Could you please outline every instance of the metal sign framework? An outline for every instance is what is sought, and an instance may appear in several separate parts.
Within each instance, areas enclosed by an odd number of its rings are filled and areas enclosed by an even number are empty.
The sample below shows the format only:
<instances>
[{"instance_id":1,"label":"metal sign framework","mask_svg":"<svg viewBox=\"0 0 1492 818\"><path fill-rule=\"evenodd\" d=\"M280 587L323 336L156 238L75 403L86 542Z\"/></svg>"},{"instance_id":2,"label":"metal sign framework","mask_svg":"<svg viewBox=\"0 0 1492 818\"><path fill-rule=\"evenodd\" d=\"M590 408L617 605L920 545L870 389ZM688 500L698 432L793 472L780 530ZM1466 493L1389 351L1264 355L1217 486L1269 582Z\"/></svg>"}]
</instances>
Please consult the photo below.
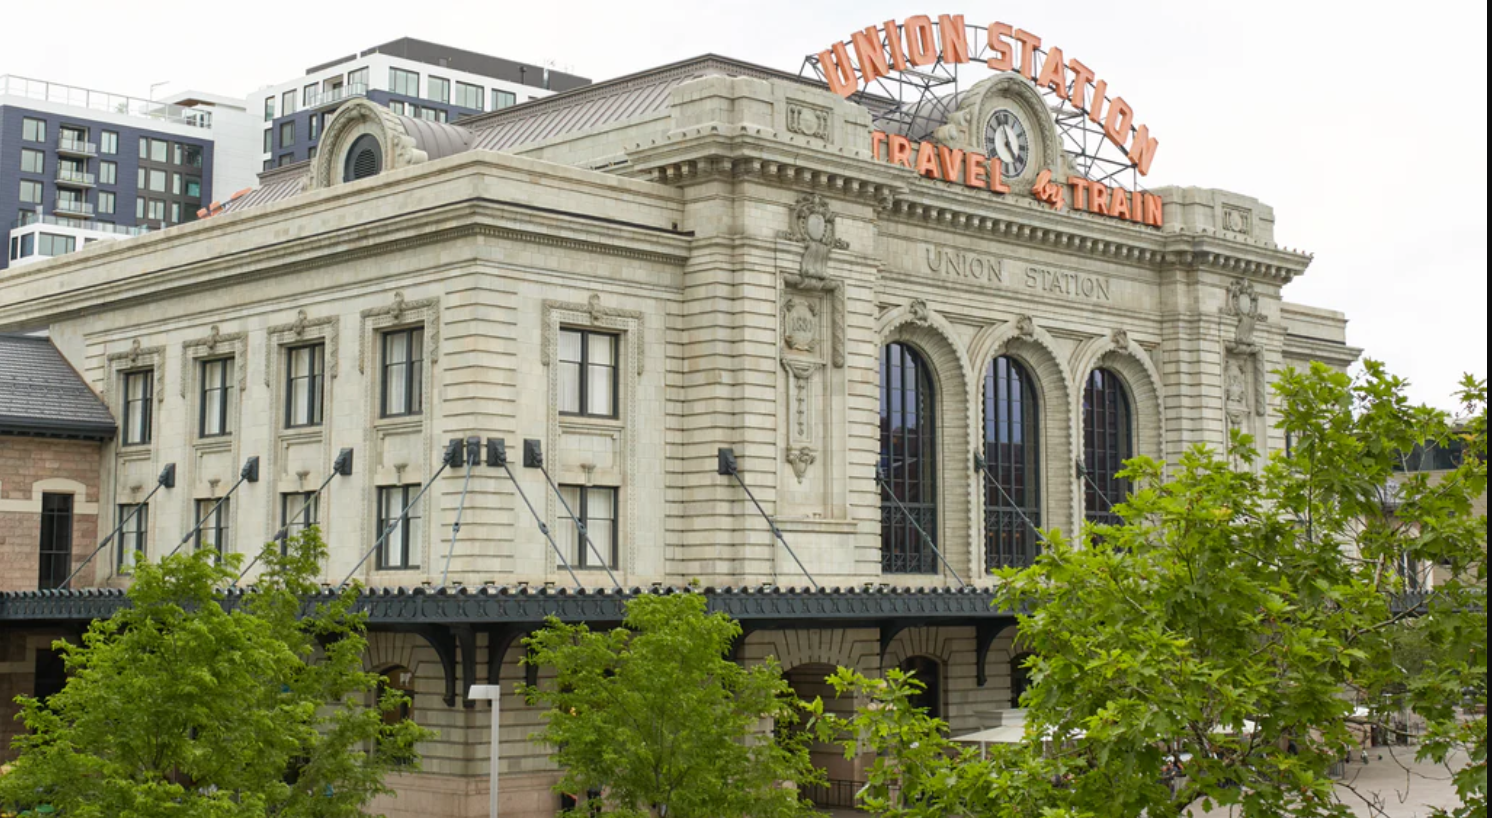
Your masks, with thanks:
<instances>
[{"instance_id":1,"label":"metal sign framework","mask_svg":"<svg viewBox=\"0 0 1492 818\"><path fill-rule=\"evenodd\" d=\"M996 74L985 66L991 54L986 26L964 24L970 62L965 65L945 62L940 52L935 63L878 76L870 85L851 94L848 99L870 110L875 127L917 141L927 140L956 111L961 95L979 81ZM1106 137L1102 126L1089 119L1089 112L1070 103L1074 82L1068 81L1066 99L1048 87L1036 87L1055 120L1062 146L1079 172L1092 181L1112 186L1116 183L1131 190L1143 190L1137 164ZM826 83L828 79L816 53L806 56L799 75ZM843 43L858 76L864 76L851 40ZM1037 47L1033 73L1040 76L1048 51ZM885 27L876 29L879 45L884 50L891 48ZM897 36L905 41L905 24L896 24ZM981 76L972 79L961 74L977 71ZM1105 109L1114 100L1105 94ZM1138 130L1131 124L1131 135Z\"/></svg>"}]
</instances>

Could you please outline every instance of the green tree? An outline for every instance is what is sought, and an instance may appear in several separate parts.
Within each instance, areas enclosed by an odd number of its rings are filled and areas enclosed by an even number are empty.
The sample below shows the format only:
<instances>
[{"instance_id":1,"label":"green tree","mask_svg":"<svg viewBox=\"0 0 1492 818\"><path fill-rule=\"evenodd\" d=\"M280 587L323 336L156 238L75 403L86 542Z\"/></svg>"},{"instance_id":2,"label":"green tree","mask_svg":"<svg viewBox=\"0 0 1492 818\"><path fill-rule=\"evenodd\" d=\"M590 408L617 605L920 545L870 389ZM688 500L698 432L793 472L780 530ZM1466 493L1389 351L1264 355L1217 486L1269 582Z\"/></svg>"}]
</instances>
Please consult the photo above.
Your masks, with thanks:
<instances>
[{"instance_id":1,"label":"green tree","mask_svg":"<svg viewBox=\"0 0 1492 818\"><path fill-rule=\"evenodd\" d=\"M20 756L0 782L0 803L13 809L45 804L78 818L244 818L279 815L313 818L354 818L371 797L386 791L384 776L415 761L414 744L432 735L408 720L387 724L383 714L397 711L403 695L391 690L372 708L363 702L379 685L379 675L362 670L366 616L354 612L356 588L306 608L326 550L315 528L289 540L284 555L276 542L267 545L261 558L266 566L257 588L229 607L221 590L235 578L239 554L219 561L210 548L137 567L128 595L130 604L109 619L93 622L78 645L58 641L69 675L65 688L44 702L21 695L22 718L30 732L13 741Z\"/></svg>"},{"instance_id":2,"label":"green tree","mask_svg":"<svg viewBox=\"0 0 1492 818\"><path fill-rule=\"evenodd\" d=\"M1168 470L1144 457L1127 464L1134 491L1117 510L1123 523L1086 527L1080 544L1051 531L1033 568L1000 571L1000 605L1020 613L1020 635L1031 650L1026 747L1003 750L988 764L951 744L904 705L907 679L877 683L841 670L834 684L873 702L849 722L818 718L819 732L886 755L872 771L869 803L878 814L922 818L945 815L1121 817L1183 815L1192 806L1236 805L1252 816L1346 816L1360 793L1343 796L1328 771L1358 745L1365 722L1382 724L1405 704L1430 724L1419 756L1444 763L1458 750L1471 763L1456 775L1465 804L1451 815L1486 816L1486 716L1467 718L1459 707L1467 695L1486 712L1486 518L1473 505L1486 491L1485 382L1466 381L1462 397L1473 420L1458 432L1445 414L1406 402L1403 383L1371 361L1358 381L1324 367L1280 373L1281 424L1291 447L1261 463L1248 436L1235 435L1226 454L1194 447ZM1460 434L1466 446L1463 464L1444 480L1401 474L1395 468L1414 447ZM1411 587L1409 567L1438 564L1455 577L1427 594L1419 607L1396 604ZM1431 645L1407 672L1393 661L1418 639ZM1013 781L1024 800L1018 809L1001 802ZM1183 760L1185 779L1169 774Z\"/></svg>"},{"instance_id":3,"label":"green tree","mask_svg":"<svg viewBox=\"0 0 1492 818\"><path fill-rule=\"evenodd\" d=\"M747 669L727 659L732 645L741 634L741 626L723 614L708 614L701 594L645 595L629 601L624 627L605 633L553 620L525 642L533 652L526 662L556 671L554 683L523 689L527 697L547 707L545 729L534 737L554 747L554 759L565 772L556 789L572 794L601 790L608 815L678 818L784 818L814 814L788 782L811 783L819 780L808 758L805 735L793 730L768 729L797 723L797 702L776 664L769 662Z\"/></svg>"}]
</instances>

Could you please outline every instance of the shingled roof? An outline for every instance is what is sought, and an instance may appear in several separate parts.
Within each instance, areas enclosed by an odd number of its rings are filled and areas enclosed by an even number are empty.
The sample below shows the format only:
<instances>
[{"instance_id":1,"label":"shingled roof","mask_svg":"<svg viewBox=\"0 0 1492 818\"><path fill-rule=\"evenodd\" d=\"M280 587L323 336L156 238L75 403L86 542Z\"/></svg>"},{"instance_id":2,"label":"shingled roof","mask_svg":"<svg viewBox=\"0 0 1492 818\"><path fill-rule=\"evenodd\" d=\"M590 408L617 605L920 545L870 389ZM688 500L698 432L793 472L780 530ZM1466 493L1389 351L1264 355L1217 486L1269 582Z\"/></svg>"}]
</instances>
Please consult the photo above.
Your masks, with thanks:
<instances>
[{"instance_id":1,"label":"shingled roof","mask_svg":"<svg viewBox=\"0 0 1492 818\"><path fill-rule=\"evenodd\" d=\"M0 435L29 435L103 440L115 437L117 425L109 410L48 338L13 334L0 334Z\"/></svg>"}]
</instances>

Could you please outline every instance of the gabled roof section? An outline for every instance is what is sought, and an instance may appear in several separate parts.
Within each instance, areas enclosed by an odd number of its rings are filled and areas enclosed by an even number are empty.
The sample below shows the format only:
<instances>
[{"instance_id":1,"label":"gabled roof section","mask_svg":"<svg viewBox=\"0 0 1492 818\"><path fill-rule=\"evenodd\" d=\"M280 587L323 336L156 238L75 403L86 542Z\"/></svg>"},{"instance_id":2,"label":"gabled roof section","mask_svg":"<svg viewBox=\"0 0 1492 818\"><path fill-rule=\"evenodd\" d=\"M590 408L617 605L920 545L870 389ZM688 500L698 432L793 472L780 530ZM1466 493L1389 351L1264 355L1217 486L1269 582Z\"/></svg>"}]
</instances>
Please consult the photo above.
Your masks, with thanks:
<instances>
[{"instance_id":1,"label":"gabled roof section","mask_svg":"<svg viewBox=\"0 0 1492 818\"><path fill-rule=\"evenodd\" d=\"M13 334L0 334L0 435L25 435L105 440L115 437L116 423L108 409L48 338Z\"/></svg>"}]
</instances>

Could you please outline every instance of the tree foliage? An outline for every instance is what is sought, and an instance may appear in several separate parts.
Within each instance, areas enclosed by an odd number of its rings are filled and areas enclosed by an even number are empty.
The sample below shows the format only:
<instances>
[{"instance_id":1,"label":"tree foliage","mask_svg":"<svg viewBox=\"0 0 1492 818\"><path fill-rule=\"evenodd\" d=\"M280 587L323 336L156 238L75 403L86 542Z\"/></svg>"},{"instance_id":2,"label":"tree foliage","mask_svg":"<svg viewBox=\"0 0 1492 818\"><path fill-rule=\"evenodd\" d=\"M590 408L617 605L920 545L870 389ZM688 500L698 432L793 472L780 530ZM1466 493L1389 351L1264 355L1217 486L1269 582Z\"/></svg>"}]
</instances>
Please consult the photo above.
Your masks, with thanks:
<instances>
[{"instance_id":1,"label":"tree foliage","mask_svg":"<svg viewBox=\"0 0 1492 818\"><path fill-rule=\"evenodd\" d=\"M554 682L523 689L528 697L546 707L544 730L534 737L554 747L554 759L565 774L557 789L576 795L600 790L607 815L679 818L786 818L813 814L788 782L807 784L817 780L801 732L768 729L797 722L796 700L774 662L746 669L728 659L732 644L741 634L741 626L722 614L707 615L703 596L687 594L641 596L629 601L624 627L604 633L554 620L526 641L533 653L526 662L555 670Z\"/></svg>"},{"instance_id":2,"label":"tree foliage","mask_svg":"<svg viewBox=\"0 0 1492 818\"><path fill-rule=\"evenodd\" d=\"M1134 491L1118 511L1122 524L1087 526L1079 543L1051 531L1033 568L1000 570L1000 605L1020 613L1020 637L1031 650L1026 746L1000 749L989 763L948 742L929 720L905 707L909 681L893 675L878 683L841 670L834 685L871 703L849 722L817 717L821 733L840 735L852 752L868 749L884 755L873 767L866 802L878 814L915 818L947 815L1128 817L1184 814L1193 806L1233 805L1254 816L1347 816L1354 792L1343 797L1330 769L1358 745L1370 723L1393 729L1389 716L1406 706L1430 725L1418 752L1425 760L1471 762L1455 776L1465 802L1452 816L1486 816L1486 719L1462 715L1463 696L1486 707L1486 520L1473 503L1486 492L1485 382L1466 381L1462 397L1473 420L1456 428L1445 414L1406 402L1403 383L1371 361L1358 381L1324 367L1281 373L1277 387L1289 449L1261 462L1247 436L1235 435L1226 454L1194 447L1169 468L1143 457L1127 464ZM1413 447L1458 437L1466 444L1464 462L1443 480L1397 470ZM1416 567L1432 565L1453 577L1404 605ZM1393 661L1413 639L1428 643L1411 675ZM1185 778L1169 776L1184 761Z\"/></svg>"},{"instance_id":3,"label":"tree foliage","mask_svg":"<svg viewBox=\"0 0 1492 818\"><path fill-rule=\"evenodd\" d=\"M283 555L277 542L265 546L260 584L236 606L225 606L221 590L236 578L240 555L220 560L210 548L136 567L128 606L109 619L93 622L78 645L57 642L69 674L65 688L44 702L24 696L18 698L29 733L14 739L20 757L0 782L0 804L13 809L45 804L66 815L86 818L244 818L279 815L312 818L353 818L373 796L388 791L382 780L393 769L410 769L416 743L432 735L408 720L387 724L383 714L398 711L404 694L391 690L371 708L364 703L379 686L379 675L362 670L366 616L354 612L356 587L306 611L304 598L319 591L315 583L326 549L314 527L289 540Z\"/></svg>"}]
</instances>

